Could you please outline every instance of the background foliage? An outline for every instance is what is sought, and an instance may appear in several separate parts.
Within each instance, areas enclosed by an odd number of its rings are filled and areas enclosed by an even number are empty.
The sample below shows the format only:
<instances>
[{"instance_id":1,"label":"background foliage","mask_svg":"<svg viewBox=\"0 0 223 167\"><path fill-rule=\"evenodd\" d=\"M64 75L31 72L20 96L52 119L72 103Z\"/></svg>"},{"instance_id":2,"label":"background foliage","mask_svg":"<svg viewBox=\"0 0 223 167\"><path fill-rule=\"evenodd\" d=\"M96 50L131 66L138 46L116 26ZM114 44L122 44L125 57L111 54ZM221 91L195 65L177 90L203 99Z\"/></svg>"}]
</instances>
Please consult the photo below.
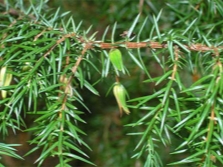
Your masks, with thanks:
<instances>
[{"instance_id":1,"label":"background foliage","mask_svg":"<svg viewBox=\"0 0 223 167\"><path fill-rule=\"evenodd\" d=\"M219 166L223 165L222 154L223 133L222 124L222 58L221 54L222 46L222 29L223 3L217 0L213 1L204 0L198 1L152 1L148 0L102 1L98 0L84 1L31 1L21 1L7 1L1 2L0 11L1 28L0 39L0 91L1 96L0 105L0 131L3 137L0 144L2 159L1 163L7 166L33 166L34 161L36 166L91 166L95 164L99 166L143 166L150 167L165 166L169 164L176 166ZM131 113L127 116L124 112L120 118L119 108L112 91L114 83L122 84L128 93L127 106ZM109 61L110 51L115 45L120 51L124 66L122 70L118 71L117 66ZM126 30L130 31L124 38L120 36ZM130 37L132 31L136 34L135 38Z\"/></svg>"}]
</instances>

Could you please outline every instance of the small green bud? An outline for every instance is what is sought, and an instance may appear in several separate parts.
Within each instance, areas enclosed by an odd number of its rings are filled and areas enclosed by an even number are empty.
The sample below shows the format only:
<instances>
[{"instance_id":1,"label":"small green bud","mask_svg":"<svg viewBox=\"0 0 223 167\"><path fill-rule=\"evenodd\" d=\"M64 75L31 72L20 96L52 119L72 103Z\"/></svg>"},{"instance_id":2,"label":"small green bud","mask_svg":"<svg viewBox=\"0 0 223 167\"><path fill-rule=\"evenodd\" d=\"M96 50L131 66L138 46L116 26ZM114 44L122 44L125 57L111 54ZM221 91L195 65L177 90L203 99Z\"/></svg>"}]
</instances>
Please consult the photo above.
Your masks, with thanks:
<instances>
[{"instance_id":1,"label":"small green bud","mask_svg":"<svg viewBox=\"0 0 223 167\"><path fill-rule=\"evenodd\" d=\"M5 66L1 68L0 71L0 86L9 86L11 82L12 78L12 74L11 73L7 73L7 67ZM1 95L4 100L7 96L7 91L3 90L1 90Z\"/></svg>"},{"instance_id":2,"label":"small green bud","mask_svg":"<svg viewBox=\"0 0 223 167\"><path fill-rule=\"evenodd\" d=\"M119 49L114 49L110 50L109 54L109 58L112 63L114 67L120 71L124 71L124 67L122 59L122 55Z\"/></svg>"},{"instance_id":3,"label":"small green bud","mask_svg":"<svg viewBox=\"0 0 223 167\"><path fill-rule=\"evenodd\" d=\"M126 104L126 95L127 93L123 85L117 82L116 82L113 88L113 92L114 94L119 107L121 114L122 116L122 108L126 114L129 114L130 112Z\"/></svg>"},{"instance_id":4,"label":"small green bud","mask_svg":"<svg viewBox=\"0 0 223 167\"><path fill-rule=\"evenodd\" d=\"M31 68L31 63L29 62L25 62L24 66L22 67L22 71L27 71L31 69L32 67Z\"/></svg>"}]
</instances>

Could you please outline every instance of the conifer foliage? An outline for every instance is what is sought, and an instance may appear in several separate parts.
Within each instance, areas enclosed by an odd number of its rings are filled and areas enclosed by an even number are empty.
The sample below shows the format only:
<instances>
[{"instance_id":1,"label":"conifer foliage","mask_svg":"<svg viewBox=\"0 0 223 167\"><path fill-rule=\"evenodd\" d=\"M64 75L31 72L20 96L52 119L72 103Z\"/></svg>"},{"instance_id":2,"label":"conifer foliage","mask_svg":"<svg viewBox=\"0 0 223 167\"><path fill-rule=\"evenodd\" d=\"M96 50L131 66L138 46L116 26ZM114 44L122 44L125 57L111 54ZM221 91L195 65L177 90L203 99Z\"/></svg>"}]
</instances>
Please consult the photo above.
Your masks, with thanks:
<instances>
[{"instance_id":1,"label":"conifer foliage","mask_svg":"<svg viewBox=\"0 0 223 167\"><path fill-rule=\"evenodd\" d=\"M120 113L120 119L128 119L124 127L133 140L135 144L131 155L126 156L122 166L132 166L138 162L141 166L154 167L170 165L175 166L223 166L222 148L223 144L223 69L222 62L223 38L222 34L223 2L219 0L211 1L206 0L196 1L172 1L164 6L163 10L157 11L151 1L139 1L139 12L128 27L121 35L122 39L116 40L121 23L115 22L104 30L100 40L96 34L91 28L85 29L74 18L69 16L69 12L61 13L60 9L49 12L45 1L25 3L21 0L11 2L6 0L0 7L0 120L0 132L3 140L0 144L0 155L13 157L25 162L26 156L38 152L38 157L33 163L40 167L50 157L56 158L58 162L57 166L70 166L75 160L90 165L99 165L92 161L88 154L92 146L84 140L90 132L85 130L84 126L88 127L90 119L85 119L84 115L90 110L84 96L83 90L91 93L89 99L98 96L103 99L97 85L103 85L106 80L114 79L107 92L116 100ZM15 149L22 146L17 143L6 143L11 130L16 134L19 130L33 135L28 143L33 146L25 155L18 155ZM164 149L173 159L166 161L160 149L172 147L169 152ZM144 15L146 5L155 10L153 14ZM138 75L143 75L142 79L135 83L131 80L131 76ZM31 125L27 123L27 117L35 120ZM119 156L118 151L113 148L114 155ZM159 75L154 76L153 71L158 71ZM96 115L97 111L91 111L91 115ZM116 166L114 161L111 166ZM152 64L156 69L152 69Z\"/></svg>"}]
</instances>

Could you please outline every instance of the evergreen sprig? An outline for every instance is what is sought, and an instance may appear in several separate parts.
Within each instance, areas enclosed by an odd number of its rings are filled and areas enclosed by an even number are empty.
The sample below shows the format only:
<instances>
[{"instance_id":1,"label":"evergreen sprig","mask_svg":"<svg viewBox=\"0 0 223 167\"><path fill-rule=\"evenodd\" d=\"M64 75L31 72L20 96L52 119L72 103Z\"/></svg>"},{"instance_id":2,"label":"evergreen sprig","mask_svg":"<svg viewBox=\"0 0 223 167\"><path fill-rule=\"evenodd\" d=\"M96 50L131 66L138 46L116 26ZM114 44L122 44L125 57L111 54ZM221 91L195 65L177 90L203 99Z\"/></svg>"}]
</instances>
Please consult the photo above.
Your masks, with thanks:
<instances>
[{"instance_id":1,"label":"evergreen sprig","mask_svg":"<svg viewBox=\"0 0 223 167\"><path fill-rule=\"evenodd\" d=\"M137 152L133 157L139 158L143 156L146 158L143 166L150 167L164 166L158 150L160 142L165 146L171 145L173 135L177 136L183 140L172 154L186 154L182 159L171 163L170 165L192 164L198 166L214 166L223 165L222 153L223 137L222 115L223 91L222 59L221 54L223 48L222 43L222 37L214 38L219 35L218 29L222 22L219 18L223 16L222 1L202 1L197 4L187 1L178 2L174 5L167 4L175 15L175 27L166 31L161 30L159 23L162 16L162 11L155 16L146 18L143 22L139 24L141 15L137 15L127 32L121 35L125 38L120 41L116 41L117 22L111 30L111 39L106 40L107 28L104 33L101 40L96 40L95 33L91 34L91 27L86 30L81 30L81 23L76 24L71 16L65 21L68 12L60 14L59 8L53 15L42 10L46 7L43 0L38 4L32 3L28 5L21 0L14 4L7 2L1 6L0 60L0 92L1 96L0 107L0 131L4 139L9 133L9 129L30 132L34 137L28 142L35 145L26 155L41 149L40 157L35 161L40 167L49 156L57 157L59 162L57 166L70 166L70 162L75 159L93 165L88 156L83 150L83 146L91 150L87 143L82 139L86 133L80 128L80 124L87 122L80 116L84 113L78 109L79 105L88 110L80 90L85 89L98 96L99 92L94 88L91 73L95 72L101 75L99 79L108 77L109 73L114 73L116 79L113 90L120 109L131 115L130 110L136 109L144 113L136 122L130 123L125 127L138 127L144 131L128 133L132 136L141 136L135 149ZM126 52L131 62L146 74L146 78L143 82L155 84L153 93L134 98L126 101L127 91L121 83L120 76L131 74L126 63L121 61L124 56L120 52ZM162 76L152 77L141 52L142 47L148 49L150 55L157 63L162 70ZM12 147L19 145L1 143L0 148L0 154L22 159ZM149 19L153 24L149 37L143 41L139 39ZM32 115L36 118L32 126L28 128L23 118L27 115ZM188 83L183 76L189 72L194 77ZM137 26L140 27L135 41L132 35ZM207 18L202 16L203 12L208 12ZM101 54L101 59L97 58L97 53ZM191 8L181 7L190 4ZM96 65L96 60L101 66Z\"/></svg>"}]
</instances>

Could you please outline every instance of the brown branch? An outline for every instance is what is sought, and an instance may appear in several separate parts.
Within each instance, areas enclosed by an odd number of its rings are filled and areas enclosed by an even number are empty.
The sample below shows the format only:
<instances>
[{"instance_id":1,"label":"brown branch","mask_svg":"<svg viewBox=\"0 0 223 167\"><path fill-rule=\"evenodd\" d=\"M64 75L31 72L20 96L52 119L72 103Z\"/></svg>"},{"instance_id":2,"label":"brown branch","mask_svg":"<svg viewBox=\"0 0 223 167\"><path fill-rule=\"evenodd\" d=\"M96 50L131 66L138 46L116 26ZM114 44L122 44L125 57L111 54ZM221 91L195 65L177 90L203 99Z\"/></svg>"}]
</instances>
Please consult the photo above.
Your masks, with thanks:
<instances>
[{"instance_id":1,"label":"brown branch","mask_svg":"<svg viewBox=\"0 0 223 167\"><path fill-rule=\"evenodd\" d=\"M177 69L178 65L177 65L179 57L179 50L178 46L175 46L174 49L175 60L173 68L173 72L171 76L171 80L175 80L175 76L177 72Z\"/></svg>"},{"instance_id":2,"label":"brown branch","mask_svg":"<svg viewBox=\"0 0 223 167\"><path fill-rule=\"evenodd\" d=\"M213 135L214 131L213 129L215 124L217 124L217 122L215 116L215 107L216 109L214 102L211 107L210 116L210 120L208 125L207 134L205 140L206 143L207 141L209 145L208 146L210 147L211 142L210 140ZM219 50L215 48L214 47L214 52L216 59L217 57L217 61L216 63L213 67L213 71L216 67L219 67L218 72L219 72L219 76L216 78L215 83L217 87L217 83L218 85L221 78L222 72L222 64L219 60ZM210 160L215 163L216 161L216 157L214 155L210 155ZM202 159L202 161L205 161L206 156L204 155ZM206 145L206 152L207 154L209 147L208 149Z\"/></svg>"},{"instance_id":3,"label":"brown branch","mask_svg":"<svg viewBox=\"0 0 223 167\"><path fill-rule=\"evenodd\" d=\"M47 53L43 56L45 57L54 49L57 44L58 44L62 42L67 38L75 37L80 43L88 45L88 46L91 45L91 47L86 49L90 49L95 46L99 47L102 49L110 49L114 48L123 47L123 45L127 48L131 49L138 48L144 48L149 47L153 49L166 48L168 47L168 44L166 42L162 43L152 41L146 42L127 42L129 41L123 42L119 42L111 43L101 42L91 41L89 42L85 40L84 39L82 36L75 36L75 34L73 33L71 34L67 34L57 41L56 45L55 45L51 47ZM208 45L198 43L198 44L185 45L181 45L185 48L191 51L205 52L210 51L214 51L223 49L223 46L216 47L212 46L206 46ZM21 11L13 8L12 8L7 11L0 14L8 14L13 16L17 16L19 18L17 18L11 23L9 27L13 26L17 21L18 20L20 20L25 17L29 17L32 20L36 20L36 17L32 15L27 15ZM142 12L142 8L144 3L144 0L140 0L139 3L139 9L140 13ZM35 41L45 32L47 32L44 30L34 38L34 42ZM200 7L200 3L199 2L195 8L196 9L198 9ZM179 48L181 47L176 44L173 45L177 45ZM47 28L48 30L53 28ZM3 6L5 6L5 5L3 2ZM0 47L4 47L4 45ZM61 31L63 31L62 28Z\"/></svg>"},{"instance_id":4,"label":"brown branch","mask_svg":"<svg viewBox=\"0 0 223 167\"><path fill-rule=\"evenodd\" d=\"M61 43L67 39L65 38L70 38L75 36L77 34L73 33L70 33L72 34L65 34L64 37L63 35L61 39L57 40L55 44L43 55L45 57L50 54L50 53L55 47ZM34 39L35 41L35 38Z\"/></svg>"},{"instance_id":5,"label":"brown branch","mask_svg":"<svg viewBox=\"0 0 223 167\"><path fill-rule=\"evenodd\" d=\"M44 30L40 32L40 33L35 36L33 41L35 41L41 36L44 34L46 30L44 28Z\"/></svg>"},{"instance_id":6,"label":"brown branch","mask_svg":"<svg viewBox=\"0 0 223 167\"><path fill-rule=\"evenodd\" d=\"M101 48L102 49L110 49L114 48L123 47L123 46L130 49L139 48L144 48L148 47L154 49L168 48L168 44L166 42L162 43L152 41L146 42L117 42L113 43L97 42L92 42L91 40L92 46L96 46ZM218 52L223 49L223 46L216 47L212 46L209 47L209 46L203 44L197 43L199 44L184 45L180 46L176 44L174 44L174 46L183 47L191 51L204 52L211 51Z\"/></svg>"},{"instance_id":7,"label":"brown branch","mask_svg":"<svg viewBox=\"0 0 223 167\"><path fill-rule=\"evenodd\" d=\"M83 58L83 57L89 48L90 49L92 47L91 44L87 44L83 49L81 53L81 54L77 60L75 64L72 68L73 75L71 76L67 79L65 75L61 76L62 79L61 80L62 83L66 84L64 88L63 87L64 91L64 95L65 94L62 101L62 106L60 111L59 112L59 118L62 118L62 113L64 109L65 111L66 106L67 105L65 105L69 94L71 95L72 90L71 89L71 82L73 78L74 77L78 67L80 64ZM61 124L61 126L61 131L63 128Z\"/></svg>"},{"instance_id":8,"label":"brown branch","mask_svg":"<svg viewBox=\"0 0 223 167\"><path fill-rule=\"evenodd\" d=\"M139 12L141 15L142 12L144 1L145 0L140 0L139 3Z\"/></svg>"}]
</instances>

